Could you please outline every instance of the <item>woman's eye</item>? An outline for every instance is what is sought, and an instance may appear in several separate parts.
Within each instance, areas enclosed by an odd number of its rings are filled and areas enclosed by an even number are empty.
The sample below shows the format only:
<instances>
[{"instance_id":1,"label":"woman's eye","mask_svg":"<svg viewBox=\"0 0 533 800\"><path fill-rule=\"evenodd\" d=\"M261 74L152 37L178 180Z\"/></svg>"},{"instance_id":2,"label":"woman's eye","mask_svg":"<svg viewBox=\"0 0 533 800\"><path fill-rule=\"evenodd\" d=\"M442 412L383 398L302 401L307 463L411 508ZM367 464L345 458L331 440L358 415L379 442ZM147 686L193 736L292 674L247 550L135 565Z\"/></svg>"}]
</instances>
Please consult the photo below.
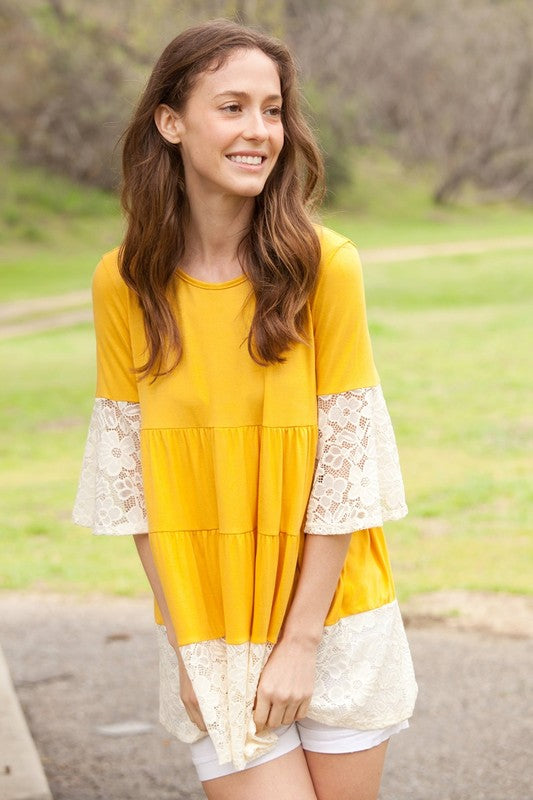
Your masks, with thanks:
<instances>
[{"instance_id":1,"label":"woman's eye","mask_svg":"<svg viewBox=\"0 0 533 800\"><path fill-rule=\"evenodd\" d=\"M281 108L279 107L274 107L266 109L266 113L272 116L281 116Z\"/></svg>"},{"instance_id":2,"label":"woman's eye","mask_svg":"<svg viewBox=\"0 0 533 800\"><path fill-rule=\"evenodd\" d=\"M233 112L231 113L238 112L240 109L240 105L236 103L233 103L223 107L223 110Z\"/></svg>"}]
</instances>

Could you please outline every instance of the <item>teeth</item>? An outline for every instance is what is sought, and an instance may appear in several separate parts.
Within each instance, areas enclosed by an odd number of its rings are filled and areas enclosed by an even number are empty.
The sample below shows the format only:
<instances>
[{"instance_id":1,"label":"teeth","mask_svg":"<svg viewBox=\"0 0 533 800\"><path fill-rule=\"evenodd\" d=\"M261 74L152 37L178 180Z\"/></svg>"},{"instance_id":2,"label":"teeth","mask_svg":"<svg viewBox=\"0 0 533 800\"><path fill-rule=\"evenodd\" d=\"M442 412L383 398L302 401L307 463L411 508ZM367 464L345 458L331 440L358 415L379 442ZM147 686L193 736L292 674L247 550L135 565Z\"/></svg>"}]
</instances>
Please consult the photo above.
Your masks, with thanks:
<instances>
[{"instance_id":1,"label":"teeth","mask_svg":"<svg viewBox=\"0 0 533 800\"><path fill-rule=\"evenodd\" d=\"M229 156L230 160L237 163L243 163L253 165L260 165L262 162L262 156L243 156L237 155L235 156Z\"/></svg>"}]
</instances>

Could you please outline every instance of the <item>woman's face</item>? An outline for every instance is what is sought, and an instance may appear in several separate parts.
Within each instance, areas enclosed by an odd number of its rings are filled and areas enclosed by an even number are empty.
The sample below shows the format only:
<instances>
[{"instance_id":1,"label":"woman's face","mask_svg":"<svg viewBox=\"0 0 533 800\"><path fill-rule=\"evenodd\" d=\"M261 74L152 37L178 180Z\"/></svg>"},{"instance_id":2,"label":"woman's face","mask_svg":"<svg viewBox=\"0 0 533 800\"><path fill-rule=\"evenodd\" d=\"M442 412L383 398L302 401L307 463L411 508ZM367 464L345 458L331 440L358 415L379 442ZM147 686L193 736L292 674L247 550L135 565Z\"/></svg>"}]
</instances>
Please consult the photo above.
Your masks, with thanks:
<instances>
[{"instance_id":1,"label":"woman's face","mask_svg":"<svg viewBox=\"0 0 533 800\"><path fill-rule=\"evenodd\" d=\"M178 114L161 105L156 113L156 122L161 133L168 139L169 128L174 142L179 142L184 165L186 189L189 198L207 199L209 195L254 197L261 193L283 146L284 134L281 116L281 86L276 64L259 49L236 51L219 70L200 74L182 113Z\"/></svg>"}]
</instances>

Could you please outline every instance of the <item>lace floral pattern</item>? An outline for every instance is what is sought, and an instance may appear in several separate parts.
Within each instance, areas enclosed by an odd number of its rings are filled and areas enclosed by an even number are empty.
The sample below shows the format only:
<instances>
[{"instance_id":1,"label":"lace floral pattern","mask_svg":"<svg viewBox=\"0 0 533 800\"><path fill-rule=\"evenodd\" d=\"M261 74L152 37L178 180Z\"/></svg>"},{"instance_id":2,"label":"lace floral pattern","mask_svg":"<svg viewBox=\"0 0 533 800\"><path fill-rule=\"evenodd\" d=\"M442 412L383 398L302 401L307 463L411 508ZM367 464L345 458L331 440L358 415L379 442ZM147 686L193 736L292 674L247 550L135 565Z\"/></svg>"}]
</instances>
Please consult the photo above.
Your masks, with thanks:
<instances>
[{"instance_id":1,"label":"lace floral pattern","mask_svg":"<svg viewBox=\"0 0 533 800\"><path fill-rule=\"evenodd\" d=\"M318 446L314 480L307 511L305 532L313 534L340 534L383 525L383 521L400 519L407 513L402 477L393 428L380 385L336 394L318 396Z\"/></svg>"},{"instance_id":2,"label":"lace floral pattern","mask_svg":"<svg viewBox=\"0 0 533 800\"><path fill-rule=\"evenodd\" d=\"M326 626L318 649L314 693L306 716L324 724L364 730L374 730L398 723L411 716L416 698L417 688L409 649L397 601L384 606L341 619L337 624ZM242 769L248 761L272 749L277 739L276 733L266 731L256 734L253 719L253 705L261 671L273 648L273 644L256 644L228 645L222 638L181 646L180 651L200 705L201 711L221 764L232 761L237 769ZM167 640L165 626L158 626L160 665L160 721L170 733L185 742L194 742L206 735L188 717L179 695L179 671L176 653Z\"/></svg>"},{"instance_id":3,"label":"lace floral pattern","mask_svg":"<svg viewBox=\"0 0 533 800\"><path fill-rule=\"evenodd\" d=\"M218 754L221 763L233 762L238 769L242 769L247 761L269 751L274 747L277 737L274 733L267 731L256 733L252 715L253 705L261 671L273 648L272 644L245 643L240 645L227 645L222 638L181 646L180 652L193 685L203 717ZM159 719L165 728L182 741L194 742L206 735L189 719L179 695L179 671L177 655L167 641L165 626L158 626L160 663L160 706Z\"/></svg>"},{"instance_id":4,"label":"lace floral pattern","mask_svg":"<svg viewBox=\"0 0 533 800\"><path fill-rule=\"evenodd\" d=\"M72 518L75 523L92 528L95 534L122 535L148 532L140 458L140 407L138 403L96 398L90 422L80 479Z\"/></svg>"}]
</instances>

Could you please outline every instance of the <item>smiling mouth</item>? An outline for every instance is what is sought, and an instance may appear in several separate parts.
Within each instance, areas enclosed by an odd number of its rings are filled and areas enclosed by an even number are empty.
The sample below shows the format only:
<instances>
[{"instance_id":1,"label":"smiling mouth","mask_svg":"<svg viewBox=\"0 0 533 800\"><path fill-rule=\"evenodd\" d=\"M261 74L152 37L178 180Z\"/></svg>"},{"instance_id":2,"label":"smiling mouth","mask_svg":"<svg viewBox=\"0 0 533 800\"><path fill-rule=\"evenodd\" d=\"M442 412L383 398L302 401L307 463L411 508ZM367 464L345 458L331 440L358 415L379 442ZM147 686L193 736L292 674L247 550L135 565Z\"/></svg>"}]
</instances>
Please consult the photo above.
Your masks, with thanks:
<instances>
[{"instance_id":1,"label":"smiling mouth","mask_svg":"<svg viewBox=\"0 0 533 800\"><path fill-rule=\"evenodd\" d=\"M249 156L233 155L229 155L225 157L227 157L231 162L239 164L254 166L259 166L266 161L266 156Z\"/></svg>"}]
</instances>

